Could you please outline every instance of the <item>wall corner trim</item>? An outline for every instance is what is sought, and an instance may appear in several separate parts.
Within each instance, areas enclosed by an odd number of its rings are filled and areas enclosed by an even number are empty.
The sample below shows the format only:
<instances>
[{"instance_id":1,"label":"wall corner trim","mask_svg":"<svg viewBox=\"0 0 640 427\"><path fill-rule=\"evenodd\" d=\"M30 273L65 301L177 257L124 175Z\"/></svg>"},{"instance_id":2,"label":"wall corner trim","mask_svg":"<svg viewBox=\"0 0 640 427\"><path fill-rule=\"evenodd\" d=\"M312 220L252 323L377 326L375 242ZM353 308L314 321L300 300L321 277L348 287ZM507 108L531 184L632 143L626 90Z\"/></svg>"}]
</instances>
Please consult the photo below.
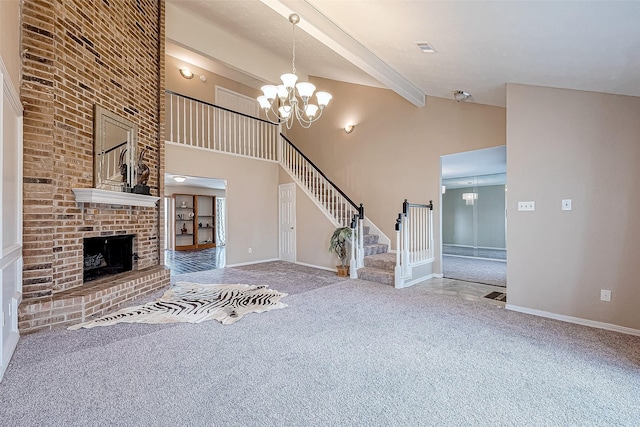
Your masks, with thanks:
<instances>
[{"instance_id":1,"label":"wall corner trim","mask_svg":"<svg viewBox=\"0 0 640 427\"><path fill-rule=\"evenodd\" d=\"M506 309L518 312L557 320L595 328L603 329L630 335L640 336L640 330L617 325L580 318L558 314L550 312L518 306L506 304Z\"/></svg>"}]
</instances>

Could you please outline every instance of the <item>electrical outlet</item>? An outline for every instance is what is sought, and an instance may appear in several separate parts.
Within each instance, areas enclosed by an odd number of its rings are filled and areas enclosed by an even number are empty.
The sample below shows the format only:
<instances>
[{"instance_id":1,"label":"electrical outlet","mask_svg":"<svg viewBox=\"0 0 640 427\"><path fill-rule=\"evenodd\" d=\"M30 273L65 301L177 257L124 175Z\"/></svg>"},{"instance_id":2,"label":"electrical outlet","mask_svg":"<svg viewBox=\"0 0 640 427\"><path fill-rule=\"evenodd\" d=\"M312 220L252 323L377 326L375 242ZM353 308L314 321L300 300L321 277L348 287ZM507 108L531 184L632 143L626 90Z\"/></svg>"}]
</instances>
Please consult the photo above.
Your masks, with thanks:
<instances>
[{"instance_id":1,"label":"electrical outlet","mask_svg":"<svg viewBox=\"0 0 640 427\"><path fill-rule=\"evenodd\" d=\"M252 248L248 248L248 253L251 254L252 252Z\"/></svg>"},{"instance_id":2,"label":"electrical outlet","mask_svg":"<svg viewBox=\"0 0 640 427\"><path fill-rule=\"evenodd\" d=\"M562 202L562 210L566 211L570 211L572 210L572 206L571 199L563 199Z\"/></svg>"},{"instance_id":3,"label":"electrical outlet","mask_svg":"<svg viewBox=\"0 0 640 427\"><path fill-rule=\"evenodd\" d=\"M535 211L535 202L533 201L528 201L524 202L518 202L518 211Z\"/></svg>"},{"instance_id":4,"label":"electrical outlet","mask_svg":"<svg viewBox=\"0 0 640 427\"><path fill-rule=\"evenodd\" d=\"M610 302L611 300L611 290L603 290L605 289L601 290L601 298L600 296L601 301Z\"/></svg>"}]
</instances>

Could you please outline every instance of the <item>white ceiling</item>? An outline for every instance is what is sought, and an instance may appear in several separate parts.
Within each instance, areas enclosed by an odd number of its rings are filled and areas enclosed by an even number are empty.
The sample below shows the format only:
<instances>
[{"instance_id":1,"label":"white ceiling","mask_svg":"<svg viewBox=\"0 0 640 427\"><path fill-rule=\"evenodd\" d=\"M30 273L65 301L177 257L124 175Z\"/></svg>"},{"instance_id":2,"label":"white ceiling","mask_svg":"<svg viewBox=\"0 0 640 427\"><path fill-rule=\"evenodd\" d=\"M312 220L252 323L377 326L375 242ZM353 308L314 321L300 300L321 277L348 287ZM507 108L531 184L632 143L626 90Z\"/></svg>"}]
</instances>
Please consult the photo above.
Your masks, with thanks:
<instances>
[{"instance_id":1,"label":"white ceiling","mask_svg":"<svg viewBox=\"0 0 640 427\"><path fill-rule=\"evenodd\" d=\"M211 1L189 0L167 0L167 29L168 49L176 45L189 51L181 59L188 61L197 58L217 62L245 75L249 84L256 86L263 82L278 82L278 75L291 69L291 25L286 18L293 9L303 17L296 32L296 64L301 78L309 74L340 81L389 88L419 107L425 96L452 98L452 91L460 89L472 93L471 102L501 106L506 104L506 82L640 96L640 1L411 1L377 0L356 1L314 0ZM430 54L421 53L414 42L429 42L437 52Z\"/></svg>"},{"instance_id":2,"label":"white ceiling","mask_svg":"<svg viewBox=\"0 0 640 427\"><path fill-rule=\"evenodd\" d=\"M506 146L500 146L489 148L441 156L441 175L443 181L447 180L447 187L454 188L468 186L470 180L477 185L496 185L505 183L506 169ZM476 179L468 179L468 178L476 177Z\"/></svg>"}]
</instances>

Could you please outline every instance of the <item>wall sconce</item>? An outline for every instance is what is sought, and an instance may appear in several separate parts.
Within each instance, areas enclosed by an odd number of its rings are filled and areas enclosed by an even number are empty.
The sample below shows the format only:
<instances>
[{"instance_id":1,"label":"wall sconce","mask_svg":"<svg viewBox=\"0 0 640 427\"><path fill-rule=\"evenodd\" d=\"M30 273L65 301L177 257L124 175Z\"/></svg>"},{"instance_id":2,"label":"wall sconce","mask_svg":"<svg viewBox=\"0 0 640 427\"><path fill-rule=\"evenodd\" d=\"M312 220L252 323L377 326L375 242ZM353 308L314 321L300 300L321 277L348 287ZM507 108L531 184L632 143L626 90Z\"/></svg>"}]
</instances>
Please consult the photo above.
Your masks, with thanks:
<instances>
[{"instance_id":1,"label":"wall sconce","mask_svg":"<svg viewBox=\"0 0 640 427\"><path fill-rule=\"evenodd\" d=\"M191 71L187 68L180 68L179 71L183 78L184 77L186 79L192 79L194 76L193 72Z\"/></svg>"},{"instance_id":2,"label":"wall sconce","mask_svg":"<svg viewBox=\"0 0 640 427\"><path fill-rule=\"evenodd\" d=\"M185 181L186 179L186 177L184 176L174 176L173 178L176 182L181 183Z\"/></svg>"},{"instance_id":3,"label":"wall sconce","mask_svg":"<svg viewBox=\"0 0 640 427\"><path fill-rule=\"evenodd\" d=\"M344 128L345 133L348 134L352 133L355 128L355 125L351 124L347 125Z\"/></svg>"},{"instance_id":4,"label":"wall sconce","mask_svg":"<svg viewBox=\"0 0 640 427\"><path fill-rule=\"evenodd\" d=\"M465 200L467 206L468 205L473 205L475 200L477 200L478 196L478 194L476 193L463 193L462 195L462 199Z\"/></svg>"}]
</instances>

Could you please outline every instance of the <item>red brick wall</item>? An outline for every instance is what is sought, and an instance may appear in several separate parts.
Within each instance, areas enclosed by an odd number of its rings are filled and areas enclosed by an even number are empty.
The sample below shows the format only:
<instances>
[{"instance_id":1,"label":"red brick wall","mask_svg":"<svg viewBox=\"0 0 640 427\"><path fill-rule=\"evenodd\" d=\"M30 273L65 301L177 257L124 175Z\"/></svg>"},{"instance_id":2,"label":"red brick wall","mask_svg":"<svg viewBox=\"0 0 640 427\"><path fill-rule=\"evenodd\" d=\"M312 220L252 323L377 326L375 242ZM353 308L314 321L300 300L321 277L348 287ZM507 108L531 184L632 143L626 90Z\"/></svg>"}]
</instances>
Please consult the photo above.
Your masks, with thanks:
<instances>
[{"instance_id":1,"label":"red brick wall","mask_svg":"<svg viewBox=\"0 0 640 427\"><path fill-rule=\"evenodd\" d=\"M138 154L144 148L149 149L144 159L151 169L149 184L153 195L162 195L164 154L164 97L159 94L164 88L164 0L24 0L22 7L22 43L23 61L21 95L24 107L24 260L23 299L28 301L82 285L82 238L113 234L136 234L134 251L140 256L136 267L140 269L161 264L162 212L157 208L152 208L77 204L71 188L93 188L93 108L96 103L138 124Z\"/></svg>"}]
</instances>

